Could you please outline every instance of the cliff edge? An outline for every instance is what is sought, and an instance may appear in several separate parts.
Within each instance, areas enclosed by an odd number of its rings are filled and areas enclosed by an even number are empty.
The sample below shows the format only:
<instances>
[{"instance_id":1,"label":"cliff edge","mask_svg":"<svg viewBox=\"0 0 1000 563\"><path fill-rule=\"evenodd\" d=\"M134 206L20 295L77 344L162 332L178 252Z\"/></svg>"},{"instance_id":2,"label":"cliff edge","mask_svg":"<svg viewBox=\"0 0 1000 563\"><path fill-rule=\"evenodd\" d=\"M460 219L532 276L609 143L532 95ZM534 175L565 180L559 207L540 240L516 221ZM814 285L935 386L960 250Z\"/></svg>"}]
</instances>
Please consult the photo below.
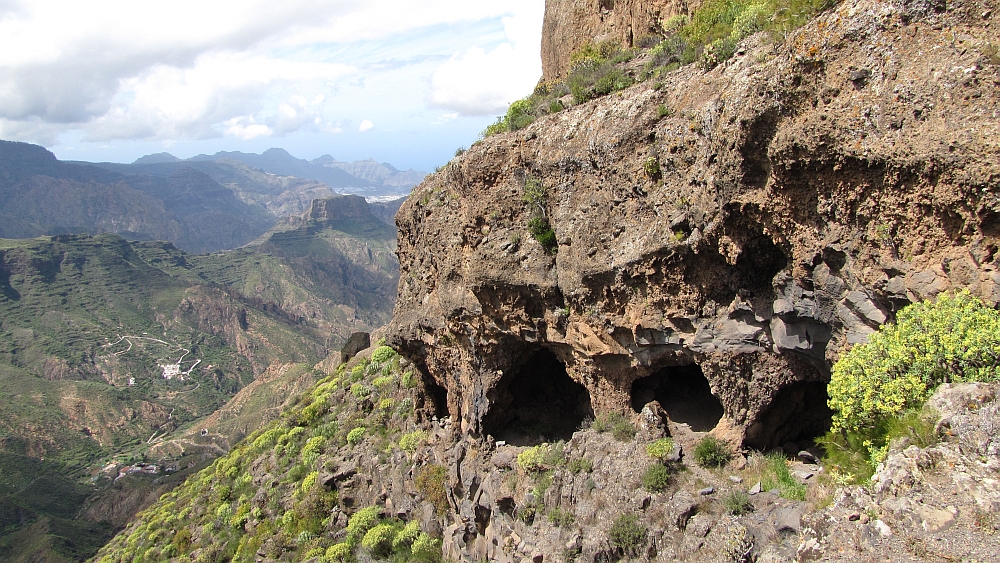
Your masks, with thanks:
<instances>
[{"instance_id":1,"label":"cliff edge","mask_svg":"<svg viewBox=\"0 0 1000 563\"><path fill-rule=\"evenodd\" d=\"M903 306L952 288L966 287L992 305L1000 301L997 243L1000 236L1000 182L997 57L990 43L994 2L885 2L845 2L777 43L758 34L743 43L733 58L709 71L694 65L539 120L522 130L486 138L419 186L397 215L401 280L389 343L413 360L466 434L499 438L531 434L534 425L559 429L564 438L582 419L604 411L638 412L648 400L659 399L673 419L750 447L765 449L809 439L829 427L826 388L830 367L844 346L862 341ZM555 247L546 248L531 236L528 225L539 207L555 233Z\"/></svg>"}]
</instances>

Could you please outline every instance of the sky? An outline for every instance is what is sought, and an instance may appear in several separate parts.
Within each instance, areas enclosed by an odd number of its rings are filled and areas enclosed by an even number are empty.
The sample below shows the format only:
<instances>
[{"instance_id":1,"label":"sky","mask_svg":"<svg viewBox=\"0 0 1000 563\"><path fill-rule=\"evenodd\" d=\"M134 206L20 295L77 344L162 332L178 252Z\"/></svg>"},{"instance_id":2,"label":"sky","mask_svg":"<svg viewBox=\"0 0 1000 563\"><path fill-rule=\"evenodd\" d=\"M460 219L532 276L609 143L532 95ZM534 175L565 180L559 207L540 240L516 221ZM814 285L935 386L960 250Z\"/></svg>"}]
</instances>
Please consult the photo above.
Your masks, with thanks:
<instances>
[{"instance_id":1,"label":"sky","mask_svg":"<svg viewBox=\"0 0 1000 563\"><path fill-rule=\"evenodd\" d=\"M405 169L429 170L448 161L459 147L466 147L514 101L529 94L541 75L540 42L545 0L170 0L88 0L0 0L0 139L37 143L66 160L130 162L146 154L169 152L181 158L223 151L261 152L275 146L307 160L326 154L348 161L372 158Z\"/></svg>"}]
</instances>

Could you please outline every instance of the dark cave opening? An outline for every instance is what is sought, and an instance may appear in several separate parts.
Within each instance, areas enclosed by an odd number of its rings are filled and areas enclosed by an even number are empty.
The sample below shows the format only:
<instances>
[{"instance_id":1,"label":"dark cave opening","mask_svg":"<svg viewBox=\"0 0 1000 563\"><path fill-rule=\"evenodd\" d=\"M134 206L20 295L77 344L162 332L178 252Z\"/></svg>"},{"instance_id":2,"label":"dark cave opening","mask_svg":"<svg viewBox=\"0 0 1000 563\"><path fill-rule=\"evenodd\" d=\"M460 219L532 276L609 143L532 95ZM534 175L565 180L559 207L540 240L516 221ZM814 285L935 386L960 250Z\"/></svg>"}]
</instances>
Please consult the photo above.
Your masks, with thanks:
<instances>
[{"instance_id":1,"label":"dark cave opening","mask_svg":"<svg viewBox=\"0 0 1000 563\"><path fill-rule=\"evenodd\" d=\"M497 440L503 440L512 445L532 445L545 441L569 440L585 418L593 416L590 395L586 388L569 377L564 364L549 349L541 349L531 354L518 369L503 378L497 388L489 411L483 419L483 431Z\"/></svg>"},{"instance_id":2,"label":"dark cave opening","mask_svg":"<svg viewBox=\"0 0 1000 563\"><path fill-rule=\"evenodd\" d=\"M694 364L664 368L649 376L638 379L632 385L631 396L632 408L639 413L647 403L654 400L658 401L673 422L688 424L693 431L703 432L712 430L720 421L724 413L724 409L718 398L713 395L708 381L700 367Z\"/></svg>"},{"instance_id":3,"label":"dark cave opening","mask_svg":"<svg viewBox=\"0 0 1000 563\"><path fill-rule=\"evenodd\" d=\"M423 380L425 392L424 401L422 405L416 405L422 408L430 416L441 418L449 417L448 400L448 392L446 388L436 383L433 379L428 376L424 376Z\"/></svg>"},{"instance_id":4,"label":"dark cave opening","mask_svg":"<svg viewBox=\"0 0 1000 563\"><path fill-rule=\"evenodd\" d=\"M774 397L769 408L762 412L748 429L744 443L748 447L763 451L779 448L789 444L794 444L796 449L803 449L812 445L815 438L823 435L829 430L833 413L827 404L829 398L825 382L814 381L804 382L800 381L785 386Z\"/></svg>"}]
</instances>

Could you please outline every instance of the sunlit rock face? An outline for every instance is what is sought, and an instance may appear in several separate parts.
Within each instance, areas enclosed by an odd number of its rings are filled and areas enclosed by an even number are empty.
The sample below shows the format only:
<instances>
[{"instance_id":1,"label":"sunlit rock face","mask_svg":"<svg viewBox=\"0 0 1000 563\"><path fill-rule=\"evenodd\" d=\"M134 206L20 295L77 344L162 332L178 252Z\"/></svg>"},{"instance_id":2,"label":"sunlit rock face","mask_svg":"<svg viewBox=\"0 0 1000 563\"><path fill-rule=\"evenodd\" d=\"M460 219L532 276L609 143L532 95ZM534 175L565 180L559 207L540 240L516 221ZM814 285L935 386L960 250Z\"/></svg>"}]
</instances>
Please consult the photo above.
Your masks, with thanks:
<instances>
[{"instance_id":1,"label":"sunlit rock face","mask_svg":"<svg viewBox=\"0 0 1000 563\"><path fill-rule=\"evenodd\" d=\"M929 6L858 1L838 7L777 44L758 38L721 66L708 71L693 65L668 74L657 90L651 82L542 118L523 130L486 138L420 185L398 213L401 282L389 341L418 365L442 405L471 434L497 436L538 425L566 428L590 412L632 412L646 400L698 405L691 424L749 446L767 448L815 436L829 423L825 392L831 365L845 345L861 342L905 304L964 286L994 305L1000 298L997 249L1000 229L997 67L973 47L987 40L976 9L940 15ZM558 248L547 251L528 231L532 208L523 198L528 178L545 186L545 213L555 233ZM953 31L967 48L952 48Z\"/></svg>"}]
</instances>

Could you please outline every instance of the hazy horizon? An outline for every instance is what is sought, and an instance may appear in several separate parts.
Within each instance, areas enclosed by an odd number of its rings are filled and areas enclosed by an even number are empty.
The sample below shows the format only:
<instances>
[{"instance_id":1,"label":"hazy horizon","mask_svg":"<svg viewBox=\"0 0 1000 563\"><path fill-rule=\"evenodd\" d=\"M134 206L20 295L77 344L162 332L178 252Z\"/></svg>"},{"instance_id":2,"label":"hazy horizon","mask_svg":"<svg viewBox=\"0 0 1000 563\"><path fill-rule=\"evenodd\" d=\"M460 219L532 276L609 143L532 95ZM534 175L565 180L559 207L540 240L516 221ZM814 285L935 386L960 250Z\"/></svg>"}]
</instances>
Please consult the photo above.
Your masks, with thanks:
<instances>
[{"instance_id":1,"label":"hazy horizon","mask_svg":"<svg viewBox=\"0 0 1000 563\"><path fill-rule=\"evenodd\" d=\"M215 2L135 3L107 0L83 4L54 0L8 0L0 3L0 77L7 86L0 92L0 138L44 145L62 160L127 163L149 154L168 152L182 159L222 151L260 153L273 146L308 161L328 153L341 161L372 159L403 169L431 170L450 159L458 147L468 147L509 103L530 93L541 74L539 51L544 0L468 2L432 0L418 4L396 0L368 1Z\"/></svg>"}]
</instances>

